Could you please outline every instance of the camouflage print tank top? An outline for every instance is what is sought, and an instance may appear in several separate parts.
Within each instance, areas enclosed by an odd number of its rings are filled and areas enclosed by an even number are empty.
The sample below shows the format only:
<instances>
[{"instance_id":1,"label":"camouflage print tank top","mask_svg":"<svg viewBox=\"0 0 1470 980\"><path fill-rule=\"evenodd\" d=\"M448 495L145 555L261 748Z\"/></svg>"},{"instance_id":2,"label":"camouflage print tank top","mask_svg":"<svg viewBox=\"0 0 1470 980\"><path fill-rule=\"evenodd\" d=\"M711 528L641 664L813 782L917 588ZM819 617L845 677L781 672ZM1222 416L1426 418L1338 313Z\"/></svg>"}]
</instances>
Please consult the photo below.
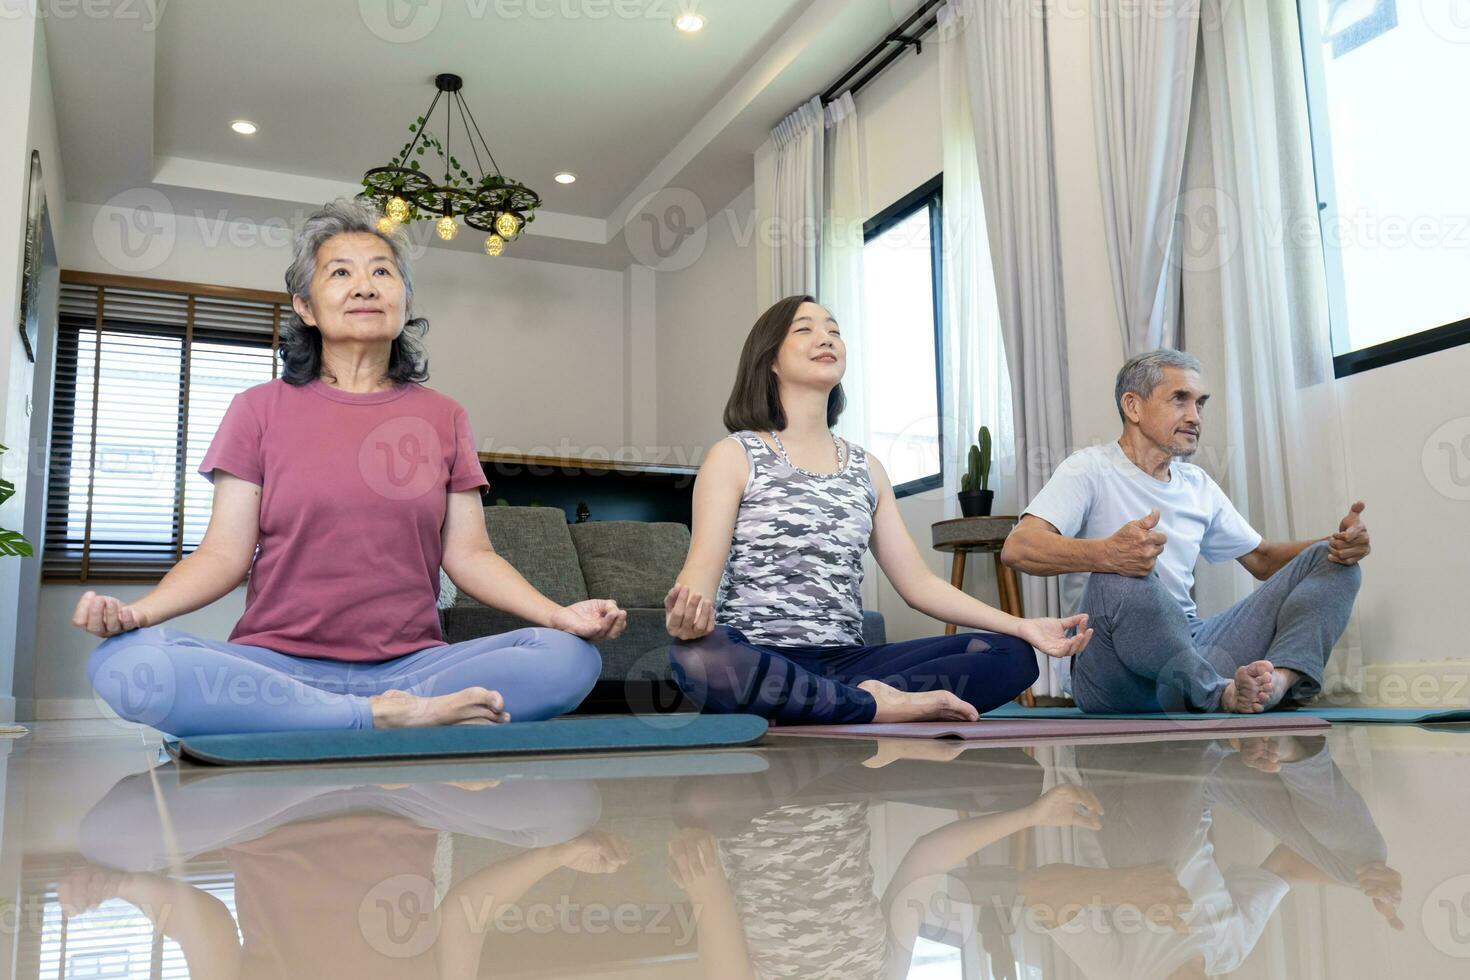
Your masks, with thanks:
<instances>
[{"instance_id":1,"label":"camouflage print tank top","mask_svg":"<svg viewBox=\"0 0 1470 980\"><path fill-rule=\"evenodd\" d=\"M731 435L746 449L748 477L735 524L730 553L716 599L716 622L739 629L754 644L782 647L849 646L863 645L861 588L863 580L863 561L871 536L877 497L863 449L843 442L842 466L834 475L815 474L795 468L752 431L741 431Z\"/></svg>"}]
</instances>

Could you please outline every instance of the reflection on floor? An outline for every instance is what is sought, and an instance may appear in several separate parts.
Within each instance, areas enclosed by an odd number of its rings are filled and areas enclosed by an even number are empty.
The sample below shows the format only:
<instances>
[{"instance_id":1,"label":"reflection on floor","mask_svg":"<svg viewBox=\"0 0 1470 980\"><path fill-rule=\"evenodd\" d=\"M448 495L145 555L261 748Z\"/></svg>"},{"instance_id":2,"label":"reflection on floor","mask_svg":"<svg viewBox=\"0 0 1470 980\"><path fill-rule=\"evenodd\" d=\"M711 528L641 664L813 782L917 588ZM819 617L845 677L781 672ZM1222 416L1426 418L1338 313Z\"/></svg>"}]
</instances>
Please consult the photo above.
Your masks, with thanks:
<instances>
[{"instance_id":1,"label":"reflection on floor","mask_svg":"<svg viewBox=\"0 0 1470 980\"><path fill-rule=\"evenodd\" d=\"M1342 726L1322 736L989 748L930 743L774 739L751 750L484 763L235 770L185 768L159 761L157 741L134 728L53 724L0 747L4 767L1 943L17 977L301 976L306 977L925 977L1462 977L1470 974L1470 846L1466 839L1470 732Z\"/></svg>"}]
</instances>

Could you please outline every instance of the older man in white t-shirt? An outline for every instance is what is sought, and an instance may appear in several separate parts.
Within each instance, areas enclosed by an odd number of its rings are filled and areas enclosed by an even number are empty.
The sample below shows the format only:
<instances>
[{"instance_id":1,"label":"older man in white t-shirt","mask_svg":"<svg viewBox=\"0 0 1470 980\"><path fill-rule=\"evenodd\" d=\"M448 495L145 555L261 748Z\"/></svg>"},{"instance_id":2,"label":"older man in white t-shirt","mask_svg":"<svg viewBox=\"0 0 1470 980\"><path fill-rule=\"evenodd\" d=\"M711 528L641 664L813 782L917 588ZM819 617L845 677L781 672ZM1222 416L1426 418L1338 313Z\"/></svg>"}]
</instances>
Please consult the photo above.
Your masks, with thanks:
<instances>
[{"instance_id":1,"label":"older man in white t-shirt","mask_svg":"<svg viewBox=\"0 0 1470 980\"><path fill-rule=\"evenodd\" d=\"M1008 565L1032 575L1085 575L1078 612L1088 613L1096 636L1072 664L1072 694L1082 710L1101 712L1178 710L1252 713L1319 695L1326 661L1346 625L1360 582L1358 563L1371 550L1361 501L1353 504L1334 535L1310 541L1265 543L1203 469L1183 461L1198 449L1205 402L1198 360L1187 353L1162 348L1130 359L1119 372L1114 393L1124 430L1118 442L1084 449L1068 457L1032 501L1006 543L1001 557ZM1236 560L1265 585L1221 614L1201 621L1192 597L1195 564L1201 555L1213 562Z\"/></svg>"}]
</instances>

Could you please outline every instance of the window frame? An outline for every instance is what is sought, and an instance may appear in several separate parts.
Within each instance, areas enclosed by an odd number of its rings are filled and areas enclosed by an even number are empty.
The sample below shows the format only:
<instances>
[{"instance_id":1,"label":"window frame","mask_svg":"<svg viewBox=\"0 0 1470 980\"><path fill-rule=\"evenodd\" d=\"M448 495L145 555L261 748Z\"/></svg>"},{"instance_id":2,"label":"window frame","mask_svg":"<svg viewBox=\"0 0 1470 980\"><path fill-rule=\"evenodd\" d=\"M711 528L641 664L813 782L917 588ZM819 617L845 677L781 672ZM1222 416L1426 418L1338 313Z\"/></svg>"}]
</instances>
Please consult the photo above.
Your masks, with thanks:
<instances>
[{"instance_id":1,"label":"window frame","mask_svg":"<svg viewBox=\"0 0 1470 980\"><path fill-rule=\"evenodd\" d=\"M1325 72L1322 54L1324 44L1315 0L1296 0L1303 65L1315 190L1317 201L1319 236L1327 277L1328 315L1334 375L1337 379L1470 343L1470 317L1422 330L1367 347L1351 349L1344 273L1340 253L1329 246L1326 225L1337 218L1335 179L1328 117Z\"/></svg>"},{"instance_id":2,"label":"window frame","mask_svg":"<svg viewBox=\"0 0 1470 980\"><path fill-rule=\"evenodd\" d=\"M929 207L932 306L934 341L935 418L944 419L943 358L943 236L943 176L942 172L886 207L864 223L864 245L925 207ZM938 431L939 471L892 486L895 496L899 499L944 486L946 452L942 421Z\"/></svg>"},{"instance_id":3,"label":"window frame","mask_svg":"<svg viewBox=\"0 0 1470 980\"><path fill-rule=\"evenodd\" d=\"M187 522L183 491L189 472L187 461L190 375L194 343L230 344L271 353L273 379L279 376L279 340L289 296L259 290L62 270L60 281L98 289L105 310L107 290L175 293L188 299L189 321L184 327L104 316L91 320L57 314L57 358L51 386L50 448L46 492L47 526L41 550L43 583L151 584L160 581L176 561L192 553L195 547L186 544ZM169 530L174 556L164 567L156 558L108 558L117 571L91 572L85 559L75 572L48 565L48 561L67 562L93 549L98 542L89 540L88 531L80 542L68 536L59 540L51 535L53 501L60 495L69 499L73 474L70 463L77 422L78 357L81 333L100 329L100 335L119 334L176 338L180 343L180 383L174 429L178 452L174 470L173 507ZM271 332L194 324L192 312L196 299L250 302L276 306Z\"/></svg>"}]
</instances>

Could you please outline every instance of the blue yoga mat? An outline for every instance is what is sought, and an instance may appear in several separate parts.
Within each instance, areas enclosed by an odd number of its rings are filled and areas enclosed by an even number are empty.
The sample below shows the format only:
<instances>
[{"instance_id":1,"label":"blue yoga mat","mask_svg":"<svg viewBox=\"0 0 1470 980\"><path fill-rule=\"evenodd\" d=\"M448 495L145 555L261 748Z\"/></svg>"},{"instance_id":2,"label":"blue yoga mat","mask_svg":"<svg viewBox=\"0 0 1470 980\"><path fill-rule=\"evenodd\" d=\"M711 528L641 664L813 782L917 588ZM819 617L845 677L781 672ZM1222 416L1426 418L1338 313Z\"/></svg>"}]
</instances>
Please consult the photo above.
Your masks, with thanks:
<instances>
[{"instance_id":1,"label":"blue yoga mat","mask_svg":"<svg viewBox=\"0 0 1470 980\"><path fill-rule=\"evenodd\" d=\"M1429 724L1470 723L1470 708L1319 707L1301 707L1287 710L1281 713L1314 716L1336 723L1396 724ZM986 718L1118 719L1196 719L1212 716L1207 714L1170 712L1146 713L1086 713L1075 707L1042 707L1030 708L1011 703L987 713Z\"/></svg>"},{"instance_id":2,"label":"blue yoga mat","mask_svg":"<svg viewBox=\"0 0 1470 980\"><path fill-rule=\"evenodd\" d=\"M183 738L167 747L176 758L213 765L268 765L377 760L410 760L524 754L668 750L747 745L761 738L768 728L765 719L750 715L686 715L577 718L495 725L468 725L420 728L207 735Z\"/></svg>"}]
</instances>

